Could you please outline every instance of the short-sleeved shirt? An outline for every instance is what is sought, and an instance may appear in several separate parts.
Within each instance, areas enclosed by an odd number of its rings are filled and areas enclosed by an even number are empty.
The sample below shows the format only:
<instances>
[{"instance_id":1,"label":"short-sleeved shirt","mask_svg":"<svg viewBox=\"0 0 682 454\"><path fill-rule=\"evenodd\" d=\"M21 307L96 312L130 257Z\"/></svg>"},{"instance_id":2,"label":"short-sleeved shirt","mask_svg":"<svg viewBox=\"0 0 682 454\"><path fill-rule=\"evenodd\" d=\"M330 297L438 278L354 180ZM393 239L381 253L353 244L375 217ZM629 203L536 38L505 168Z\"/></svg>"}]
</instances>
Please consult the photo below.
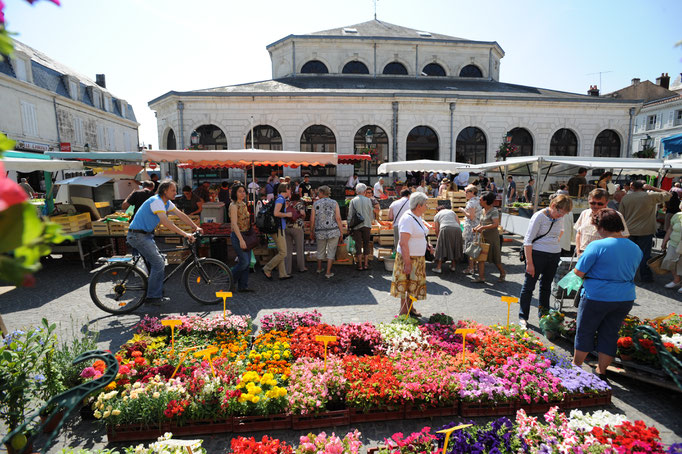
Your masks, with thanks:
<instances>
[{"instance_id":1,"label":"short-sleeved shirt","mask_svg":"<svg viewBox=\"0 0 682 454\"><path fill-rule=\"evenodd\" d=\"M583 285L586 298L598 301L633 301L636 297L635 292L634 277L643 255L638 245L626 238L607 238L594 241L588 245L576 264L576 269L584 273L586 277Z\"/></svg>"},{"instance_id":2,"label":"short-sleeved shirt","mask_svg":"<svg viewBox=\"0 0 682 454\"><path fill-rule=\"evenodd\" d=\"M253 181L248 185L248 190L249 194L254 195L258 194L260 188L259 184Z\"/></svg>"},{"instance_id":3,"label":"short-sleeved shirt","mask_svg":"<svg viewBox=\"0 0 682 454\"><path fill-rule=\"evenodd\" d=\"M374 186L374 196L376 197L380 197L383 193L383 187L380 182L376 182Z\"/></svg>"},{"instance_id":4,"label":"short-sleeved shirt","mask_svg":"<svg viewBox=\"0 0 682 454\"><path fill-rule=\"evenodd\" d=\"M128 196L127 200L129 204L134 206L133 218L140 208L144 202L148 199L153 195L151 191L152 190L142 189L141 190L137 190Z\"/></svg>"},{"instance_id":5,"label":"short-sleeved shirt","mask_svg":"<svg viewBox=\"0 0 682 454\"><path fill-rule=\"evenodd\" d=\"M304 197L311 197L312 195L312 184L308 182L307 184L305 181L300 184L299 189L300 187L301 195Z\"/></svg>"},{"instance_id":6,"label":"short-sleeved shirt","mask_svg":"<svg viewBox=\"0 0 682 454\"><path fill-rule=\"evenodd\" d=\"M516 199L517 195L516 190L516 182L514 181L509 181L508 184L507 193L510 194L509 198L512 199ZM511 193L512 189L514 190L514 194L512 196Z\"/></svg>"},{"instance_id":7,"label":"short-sleeved shirt","mask_svg":"<svg viewBox=\"0 0 682 454\"><path fill-rule=\"evenodd\" d=\"M438 222L439 228L450 227L455 227L459 228L460 224L456 215L453 210L449 209L443 209L436 214L434 218L434 222Z\"/></svg>"},{"instance_id":8,"label":"short-sleeved shirt","mask_svg":"<svg viewBox=\"0 0 682 454\"><path fill-rule=\"evenodd\" d=\"M195 188L194 194L195 194L199 197L205 202L210 202L210 191L202 186L199 186L196 190Z\"/></svg>"},{"instance_id":9,"label":"short-sleeved shirt","mask_svg":"<svg viewBox=\"0 0 682 454\"><path fill-rule=\"evenodd\" d=\"M313 208L315 216L315 225L313 226L316 237L321 240L340 237L340 232L336 219L336 211L338 204L335 200L328 197L324 197L313 203Z\"/></svg>"},{"instance_id":10,"label":"short-sleeved shirt","mask_svg":"<svg viewBox=\"0 0 682 454\"><path fill-rule=\"evenodd\" d=\"M283 196L279 195L275 201L275 205L280 204L282 205L280 213L285 213L287 212L286 208L287 204L286 205L286 200ZM281 219L280 217L282 231L286 230L286 218L282 217Z\"/></svg>"},{"instance_id":11,"label":"short-sleeved shirt","mask_svg":"<svg viewBox=\"0 0 682 454\"><path fill-rule=\"evenodd\" d=\"M524 195L526 202L531 202L533 197L533 186L529 184L525 186Z\"/></svg>"},{"instance_id":12,"label":"short-sleeved shirt","mask_svg":"<svg viewBox=\"0 0 682 454\"><path fill-rule=\"evenodd\" d=\"M193 192L190 199L188 199L183 195L179 197L175 200L176 205L180 210L186 214L190 214L195 212L199 208L198 204L202 200Z\"/></svg>"},{"instance_id":13,"label":"short-sleeved shirt","mask_svg":"<svg viewBox=\"0 0 682 454\"><path fill-rule=\"evenodd\" d=\"M356 226L354 230L364 227L371 228L374 217L373 206L371 200L363 195L358 195L353 199L352 199L349 205L348 218L350 221L353 218L353 214L357 211L364 219L363 223L357 226Z\"/></svg>"},{"instance_id":14,"label":"short-sleeved shirt","mask_svg":"<svg viewBox=\"0 0 682 454\"><path fill-rule=\"evenodd\" d=\"M158 214L161 213L167 214L176 209L176 207L169 199L165 204L159 195L154 195L145 201L139 209L136 215L133 219L130 225L130 229L142 230L150 233L153 232L158 225L160 221Z\"/></svg>"},{"instance_id":15,"label":"short-sleeved shirt","mask_svg":"<svg viewBox=\"0 0 682 454\"><path fill-rule=\"evenodd\" d=\"M399 233L408 233L410 236L408 243L408 245L410 256L416 257L425 255L427 245L425 235L428 230L424 224L422 219L414 215L411 210L408 210L406 214L401 219L399 225ZM400 243L398 246L398 253L402 254Z\"/></svg>"},{"instance_id":16,"label":"short-sleeved shirt","mask_svg":"<svg viewBox=\"0 0 682 454\"><path fill-rule=\"evenodd\" d=\"M221 187L218 194L218 199L219 201L224 203L229 204L230 200L230 189L228 188L223 188Z\"/></svg>"},{"instance_id":17,"label":"short-sleeved shirt","mask_svg":"<svg viewBox=\"0 0 682 454\"><path fill-rule=\"evenodd\" d=\"M401 198L392 202L389 208L389 212L393 214L393 221L394 225L398 225L399 222L402 217L409 209L409 198Z\"/></svg>"},{"instance_id":18,"label":"short-sleeved shirt","mask_svg":"<svg viewBox=\"0 0 682 454\"><path fill-rule=\"evenodd\" d=\"M619 204L619 209L626 221L631 235L638 236L652 235L656 233L656 218L657 204L666 202L670 199L671 194L667 192L647 192L643 191L634 191L625 195Z\"/></svg>"},{"instance_id":19,"label":"short-sleeved shirt","mask_svg":"<svg viewBox=\"0 0 682 454\"><path fill-rule=\"evenodd\" d=\"M574 176L569 179L567 183L569 194L570 196L577 197L579 193L580 189L580 185L586 185L587 181L585 177L578 176Z\"/></svg>"},{"instance_id":20,"label":"short-sleeved shirt","mask_svg":"<svg viewBox=\"0 0 682 454\"><path fill-rule=\"evenodd\" d=\"M251 226L250 223L250 214L247 207L245 202L241 201L242 202L234 202L237 208L237 223L238 227L241 232L245 232L249 230Z\"/></svg>"},{"instance_id":21,"label":"short-sleeved shirt","mask_svg":"<svg viewBox=\"0 0 682 454\"><path fill-rule=\"evenodd\" d=\"M580 232L580 242L577 246L580 251L584 250L587 246L591 242L602 238L597 229L592 223L592 210L588 208L581 213L574 226L576 233ZM618 213L625 227L624 231L620 232L625 236L630 236L624 219L621 213Z\"/></svg>"},{"instance_id":22,"label":"short-sleeved shirt","mask_svg":"<svg viewBox=\"0 0 682 454\"><path fill-rule=\"evenodd\" d=\"M458 173L454 180L455 184L460 187L468 185L469 180L470 176L469 172L463 171L459 173Z\"/></svg>"}]
</instances>

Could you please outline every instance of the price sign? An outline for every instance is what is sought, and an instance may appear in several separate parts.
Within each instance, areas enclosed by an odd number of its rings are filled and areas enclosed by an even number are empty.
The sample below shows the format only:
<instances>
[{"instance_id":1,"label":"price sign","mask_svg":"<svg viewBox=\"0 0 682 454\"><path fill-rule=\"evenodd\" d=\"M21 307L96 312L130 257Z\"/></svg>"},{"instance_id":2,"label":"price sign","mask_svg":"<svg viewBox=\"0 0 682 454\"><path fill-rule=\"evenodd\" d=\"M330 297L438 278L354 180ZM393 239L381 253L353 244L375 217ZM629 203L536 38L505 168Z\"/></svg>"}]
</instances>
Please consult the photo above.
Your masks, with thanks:
<instances>
[{"instance_id":1,"label":"price sign","mask_svg":"<svg viewBox=\"0 0 682 454\"><path fill-rule=\"evenodd\" d=\"M226 319L226 298L231 297L232 297L232 292L228 292L218 291L220 292L216 292L216 297L224 299L223 300L223 311L224 319Z\"/></svg>"},{"instance_id":2,"label":"price sign","mask_svg":"<svg viewBox=\"0 0 682 454\"><path fill-rule=\"evenodd\" d=\"M462 362L466 361L465 360L466 346L466 335L474 332L477 330L474 328L460 328L455 331L455 334L462 334L463 336L462 358Z\"/></svg>"},{"instance_id":3,"label":"price sign","mask_svg":"<svg viewBox=\"0 0 682 454\"><path fill-rule=\"evenodd\" d=\"M518 297L506 296L502 296L501 298L502 302L503 302L507 303L508 307L507 318L507 322L506 326L508 330L509 327L510 311L510 308L511 304L520 302Z\"/></svg>"},{"instance_id":4,"label":"price sign","mask_svg":"<svg viewBox=\"0 0 682 454\"><path fill-rule=\"evenodd\" d=\"M411 301L409 309L407 314L408 316L412 313L413 305L416 302L416 298L410 295L409 296L409 297Z\"/></svg>"},{"instance_id":5,"label":"price sign","mask_svg":"<svg viewBox=\"0 0 682 454\"><path fill-rule=\"evenodd\" d=\"M327 362L327 346L329 342L334 342L338 339L337 338L336 336L326 335L317 335L316 337L316 341L320 342L324 342L324 369L326 372Z\"/></svg>"},{"instance_id":6,"label":"price sign","mask_svg":"<svg viewBox=\"0 0 682 454\"><path fill-rule=\"evenodd\" d=\"M214 346L211 346L196 352L195 351L194 356L198 358L202 358L208 361L210 365L213 376L216 377L215 371L213 365L211 356L219 351L218 347Z\"/></svg>"},{"instance_id":7,"label":"price sign","mask_svg":"<svg viewBox=\"0 0 682 454\"><path fill-rule=\"evenodd\" d=\"M174 352L174 328L182 324L181 320L174 319L172 320L162 320L161 323L164 326L170 326L171 328L171 356Z\"/></svg>"},{"instance_id":8,"label":"price sign","mask_svg":"<svg viewBox=\"0 0 682 454\"><path fill-rule=\"evenodd\" d=\"M462 424L448 429L437 431L437 433L442 433L446 434L446 436L444 442L444 447L442 453L443 454L445 454L448 446L449 440L451 436L452 432L471 426L473 424Z\"/></svg>"},{"instance_id":9,"label":"price sign","mask_svg":"<svg viewBox=\"0 0 682 454\"><path fill-rule=\"evenodd\" d=\"M653 319L651 320L656 321L656 329L659 334L660 334L660 323L669 318L673 316L674 314L671 313L671 314L664 316L660 316Z\"/></svg>"},{"instance_id":10,"label":"price sign","mask_svg":"<svg viewBox=\"0 0 682 454\"><path fill-rule=\"evenodd\" d=\"M205 347L194 346L196 347L191 347L185 350L179 360L178 364L173 373L170 379L174 378L174 377L179 369L183 362L186 357L190 352L199 348L203 348Z\"/></svg>"}]
</instances>

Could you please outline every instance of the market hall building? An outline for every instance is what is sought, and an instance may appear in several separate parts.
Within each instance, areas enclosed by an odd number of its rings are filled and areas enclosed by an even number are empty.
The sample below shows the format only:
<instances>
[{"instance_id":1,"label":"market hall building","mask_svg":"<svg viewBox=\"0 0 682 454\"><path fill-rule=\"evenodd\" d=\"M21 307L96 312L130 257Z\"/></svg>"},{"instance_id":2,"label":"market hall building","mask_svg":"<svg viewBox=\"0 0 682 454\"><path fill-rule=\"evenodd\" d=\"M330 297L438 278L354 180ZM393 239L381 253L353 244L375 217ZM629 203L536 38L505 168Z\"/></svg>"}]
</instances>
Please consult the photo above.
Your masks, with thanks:
<instances>
[{"instance_id":1,"label":"market hall building","mask_svg":"<svg viewBox=\"0 0 682 454\"><path fill-rule=\"evenodd\" d=\"M170 91L148 102L156 113L160 149L242 149L251 147L251 130L253 126L255 148L274 150L292 150L372 155L374 160L325 168L283 169L286 175L298 176L303 171L328 180L345 178L356 171L363 181L376 182L378 165L383 162L422 159L480 163L493 161L501 142L509 139L520 148L517 155L545 155L625 157L630 155L632 121L641 105L639 101L601 98L595 86L585 95L500 82L500 65L505 52L496 41L476 41L402 27L377 20L304 35L289 35L267 46L272 65L272 80L184 92ZM211 174L218 179L242 177L238 168ZM194 182L203 176L198 169L194 171ZM269 169L259 169L263 177Z\"/></svg>"}]
</instances>

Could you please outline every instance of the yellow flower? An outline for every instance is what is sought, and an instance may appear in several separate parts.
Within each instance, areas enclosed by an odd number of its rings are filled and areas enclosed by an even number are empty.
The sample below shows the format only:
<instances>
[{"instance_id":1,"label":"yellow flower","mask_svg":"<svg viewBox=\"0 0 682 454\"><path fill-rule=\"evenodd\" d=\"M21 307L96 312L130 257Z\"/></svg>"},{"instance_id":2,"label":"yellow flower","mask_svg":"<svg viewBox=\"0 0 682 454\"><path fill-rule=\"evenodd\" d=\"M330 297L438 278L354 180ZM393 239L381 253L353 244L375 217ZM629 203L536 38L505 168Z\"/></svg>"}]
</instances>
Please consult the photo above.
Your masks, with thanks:
<instances>
[{"instance_id":1,"label":"yellow flower","mask_svg":"<svg viewBox=\"0 0 682 454\"><path fill-rule=\"evenodd\" d=\"M287 391L286 388L282 387L280 388L279 389L279 396L282 397L286 396L287 395Z\"/></svg>"},{"instance_id":2,"label":"yellow flower","mask_svg":"<svg viewBox=\"0 0 682 454\"><path fill-rule=\"evenodd\" d=\"M284 358L288 358L287 359L291 356L290 355L289 351L285 351L283 354Z\"/></svg>"},{"instance_id":3,"label":"yellow flower","mask_svg":"<svg viewBox=\"0 0 682 454\"><path fill-rule=\"evenodd\" d=\"M277 381L273 379L271 380L270 380L266 383L270 386L275 386L277 385Z\"/></svg>"},{"instance_id":4,"label":"yellow flower","mask_svg":"<svg viewBox=\"0 0 682 454\"><path fill-rule=\"evenodd\" d=\"M113 409L111 413L113 416L117 416L121 414L121 411L117 409Z\"/></svg>"},{"instance_id":5,"label":"yellow flower","mask_svg":"<svg viewBox=\"0 0 682 454\"><path fill-rule=\"evenodd\" d=\"M107 412L106 410L102 416L104 417L102 418L108 418L111 414L111 412L107 410Z\"/></svg>"},{"instance_id":6,"label":"yellow flower","mask_svg":"<svg viewBox=\"0 0 682 454\"><path fill-rule=\"evenodd\" d=\"M261 398L257 396L253 396L251 400L254 403L258 403L260 399Z\"/></svg>"},{"instance_id":7,"label":"yellow flower","mask_svg":"<svg viewBox=\"0 0 682 454\"><path fill-rule=\"evenodd\" d=\"M273 357L273 359L277 361L278 360L281 358L279 354L276 353Z\"/></svg>"},{"instance_id":8,"label":"yellow flower","mask_svg":"<svg viewBox=\"0 0 682 454\"><path fill-rule=\"evenodd\" d=\"M154 392L152 395L153 398L158 398L160 397L160 393L158 392Z\"/></svg>"},{"instance_id":9,"label":"yellow flower","mask_svg":"<svg viewBox=\"0 0 682 454\"><path fill-rule=\"evenodd\" d=\"M102 413L98 410L96 410L93 414L93 416L97 419L101 419L102 415Z\"/></svg>"},{"instance_id":10,"label":"yellow flower","mask_svg":"<svg viewBox=\"0 0 682 454\"><path fill-rule=\"evenodd\" d=\"M246 394L241 394L238 399L239 404L240 403L242 403L246 402Z\"/></svg>"},{"instance_id":11,"label":"yellow flower","mask_svg":"<svg viewBox=\"0 0 682 454\"><path fill-rule=\"evenodd\" d=\"M257 386L252 389L252 393L255 395L256 394L260 394L262 392L262 388Z\"/></svg>"},{"instance_id":12,"label":"yellow flower","mask_svg":"<svg viewBox=\"0 0 682 454\"><path fill-rule=\"evenodd\" d=\"M241 389L245 387L244 386L243 382L240 382L236 387L237 389Z\"/></svg>"},{"instance_id":13,"label":"yellow flower","mask_svg":"<svg viewBox=\"0 0 682 454\"><path fill-rule=\"evenodd\" d=\"M117 386L115 381L113 381L107 385L105 389L108 390L112 390L116 388L116 386Z\"/></svg>"}]
</instances>

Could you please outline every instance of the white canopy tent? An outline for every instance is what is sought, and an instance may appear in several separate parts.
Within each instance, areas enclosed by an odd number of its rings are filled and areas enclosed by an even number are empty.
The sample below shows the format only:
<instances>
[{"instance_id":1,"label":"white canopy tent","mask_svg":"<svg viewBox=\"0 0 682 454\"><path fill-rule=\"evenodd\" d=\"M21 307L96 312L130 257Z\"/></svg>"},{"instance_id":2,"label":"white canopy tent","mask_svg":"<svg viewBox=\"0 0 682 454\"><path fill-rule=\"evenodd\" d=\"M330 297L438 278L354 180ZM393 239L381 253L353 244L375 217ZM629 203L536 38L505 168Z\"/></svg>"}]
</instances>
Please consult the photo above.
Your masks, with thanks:
<instances>
[{"instance_id":1,"label":"white canopy tent","mask_svg":"<svg viewBox=\"0 0 682 454\"><path fill-rule=\"evenodd\" d=\"M82 170L83 166L82 162L76 161L54 160L48 159L14 158L16 157L6 157L1 160L6 171L30 172L37 171L55 172L61 170Z\"/></svg>"},{"instance_id":2,"label":"white canopy tent","mask_svg":"<svg viewBox=\"0 0 682 454\"><path fill-rule=\"evenodd\" d=\"M381 164L378 169L378 174L386 174L392 172L401 172L405 171L455 173L459 172L463 168L468 168L472 166L470 164L446 161L426 160L413 160L409 161L400 161L385 163Z\"/></svg>"}]
</instances>

